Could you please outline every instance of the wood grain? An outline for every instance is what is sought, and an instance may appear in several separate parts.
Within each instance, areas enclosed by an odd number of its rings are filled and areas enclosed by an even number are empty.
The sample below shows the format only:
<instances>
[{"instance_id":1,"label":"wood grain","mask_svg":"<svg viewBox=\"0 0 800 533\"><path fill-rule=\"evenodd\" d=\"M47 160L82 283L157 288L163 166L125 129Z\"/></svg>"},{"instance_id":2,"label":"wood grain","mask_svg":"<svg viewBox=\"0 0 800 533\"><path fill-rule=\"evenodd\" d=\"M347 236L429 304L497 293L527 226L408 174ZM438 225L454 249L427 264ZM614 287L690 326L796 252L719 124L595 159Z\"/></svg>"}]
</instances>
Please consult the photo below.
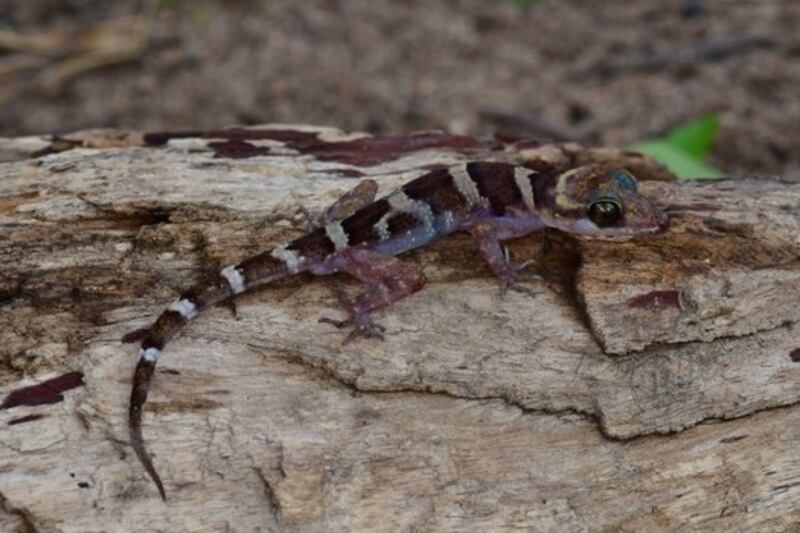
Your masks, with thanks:
<instances>
[{"instance_id":1,"label":"wood grain","mask_svg":"<svg viewBox=\"0 0 800 533\"><path fill-rule=\"evenodd\" d=\"M686 185L664 180L664 170L633 154L577 146L498 145L480 141L407 150L378 160L372 156L359 166L330 159L331 150L314 145L324 158L274 140L254 140L252 157L223 158L208 145L220 136L183 136L149 148L137 132L80 132L68 146L48 138L0 140L0 153L13 154L0 168L0 395L79 371L85 384L62 392L63 401L0 410L0 529L12 531L160 530L183 531L494 531L514 528L535 531L797 531L800 527L800 364L793 355L800 345L800 185L765 178ZM208 272L302 234L300 206L320 210L358 182L352 175L373 177L384 193L435 166L477 159L515 161L555 166L601 159L639 168L643 191L671 212L670 230L656 237L620 242L577 240L550 231L511 243L514 256L538 258L547 281L530 283L535 296L512 292L504 298L468 238L458 235L406 256L429 277L426 288L375 317L387 328L386 342L363 340L343 345L344 334L317 319L344 317L326 280L301 277L237 298L237 316L224 307L214 308L193 321L164 352L144 418L144 433L167 488L168 504L163 504L127 445L126 410L136 350L118 342L123 333L145 325L184 288ZM297 131L337 145L339 155L363 137L306 125Z\"/></svg>"}]
</instances>

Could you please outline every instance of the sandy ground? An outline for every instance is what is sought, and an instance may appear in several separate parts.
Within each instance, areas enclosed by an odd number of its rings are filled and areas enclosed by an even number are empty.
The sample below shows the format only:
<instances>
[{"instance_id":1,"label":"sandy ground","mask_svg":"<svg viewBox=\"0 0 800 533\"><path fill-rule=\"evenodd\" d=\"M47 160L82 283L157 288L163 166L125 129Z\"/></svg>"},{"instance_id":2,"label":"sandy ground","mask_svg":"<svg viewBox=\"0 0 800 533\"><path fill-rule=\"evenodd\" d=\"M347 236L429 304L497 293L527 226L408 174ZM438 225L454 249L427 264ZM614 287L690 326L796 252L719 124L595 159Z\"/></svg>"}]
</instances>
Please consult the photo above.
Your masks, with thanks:
<instances>
[{"instance_id":1,"label":"sandy ground","mask_svg":"<svg viewBox=\"0 0 800 533\"><path fill-rule=\"evenodd\" d=\"M707 112L720 112L723 125L713 151L712 163L732 174L778 174L800 177L800 3L788 0L538 1L529 6L513 0L472 0L428 2L420 0L309 0L159 2L102 2L94 0L38 1L0 1L0 28L21 35L61 39L47 50L28 41L12 46L0 37L0 136L53 132L104 126L157 130L214 128L225 125L276 122L321 124L382 133L441 128L460 133L518 132L557 140L572 139L594 144L622 145L656 135ZM98 31L104 20L133 15L110 29Z\"/></svg>"}]
</instances>

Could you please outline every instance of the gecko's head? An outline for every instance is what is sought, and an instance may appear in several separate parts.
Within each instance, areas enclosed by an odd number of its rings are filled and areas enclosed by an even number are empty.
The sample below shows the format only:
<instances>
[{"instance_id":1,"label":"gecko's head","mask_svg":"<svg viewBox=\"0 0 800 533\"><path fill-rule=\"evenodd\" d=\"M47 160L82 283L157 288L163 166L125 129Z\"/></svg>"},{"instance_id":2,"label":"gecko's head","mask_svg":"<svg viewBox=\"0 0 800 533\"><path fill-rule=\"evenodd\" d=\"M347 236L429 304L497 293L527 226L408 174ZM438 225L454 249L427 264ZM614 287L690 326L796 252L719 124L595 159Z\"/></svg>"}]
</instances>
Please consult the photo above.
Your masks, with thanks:
<instances>
[{"instance_id":1,"label":"gecko's head","mask_svg":"<svg viewBox=\"0 0 800 533\"><path fill-rule=\"evenodd\" d=\"M666 215L653 204L638 193L638 185L634 176L625 170L594 165L590 165L572 169L548 178L546 187L537 191L537 206L542 214L543 221L549 226L569 232L591 236L629 236L660 231L666 225Z\"/></svg>"}]
</instances>

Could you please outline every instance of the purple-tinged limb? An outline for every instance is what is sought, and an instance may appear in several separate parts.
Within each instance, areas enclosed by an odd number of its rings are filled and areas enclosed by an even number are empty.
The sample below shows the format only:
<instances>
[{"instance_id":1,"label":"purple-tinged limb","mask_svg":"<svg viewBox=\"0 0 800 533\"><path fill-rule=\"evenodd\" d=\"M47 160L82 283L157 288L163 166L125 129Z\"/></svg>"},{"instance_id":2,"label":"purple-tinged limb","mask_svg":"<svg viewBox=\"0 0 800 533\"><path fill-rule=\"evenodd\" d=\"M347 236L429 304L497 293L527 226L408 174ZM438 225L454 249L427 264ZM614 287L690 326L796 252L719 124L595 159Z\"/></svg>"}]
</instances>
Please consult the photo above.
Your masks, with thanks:
<instances>
[{"instance_id":1,"label":"purple-tinged limb","mask_svg":"<svg viewBox=\"0 0 800 533\"><path fill-rule=\"evenodd\" d=\"M418 291L425 285L426 278L414 268L395 257L371 250L356 248L349 248L334 258L332 262L336 269L348 273L366 285L368 289L354 298L349 298L341 287L337 291L339 299L350 315L347 321L337 321L329 319L321 319L322 322L332 323L338 327L352 324L354 328L344 342L347 342L359 336L383 338L384 328L372 321L371 312L386 306Z\"/></svg>"},{"instance_id":2,"label":"purple-tinged limb","mask_svg":"<svg viewBox=\"0 0 800 533\"><path fill-rule=\"evenodd\" d=\"M500 282L501 295L503 295L510 289L525 293L532 296L535 294L527 288L519 285L520 280L542 280L541 276L534 273L524 275L523 270L534 264L534 260L528 260L518 264L512 262L508 248L501 246L500 241L501 234L496 225L490 222L484 222L473 225L468 231L477 244L488 265Z\"/></svg>"}]
</instances>

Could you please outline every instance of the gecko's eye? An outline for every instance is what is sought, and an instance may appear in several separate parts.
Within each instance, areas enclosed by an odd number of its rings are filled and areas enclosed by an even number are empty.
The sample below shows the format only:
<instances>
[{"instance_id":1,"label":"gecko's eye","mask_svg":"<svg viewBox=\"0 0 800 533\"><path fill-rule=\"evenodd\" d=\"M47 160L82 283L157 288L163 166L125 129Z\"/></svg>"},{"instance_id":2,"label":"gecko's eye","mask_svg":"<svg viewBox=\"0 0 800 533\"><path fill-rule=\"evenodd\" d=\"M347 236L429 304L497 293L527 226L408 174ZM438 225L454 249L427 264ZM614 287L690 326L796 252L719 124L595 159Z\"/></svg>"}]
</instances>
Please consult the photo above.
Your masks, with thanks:
<instances>
[{"instance_id":1,"label":"gecko's eye","mask_svg":"<svg viewBox=\"0 0 800 533\"><path fill-rule=\"evenodd\" d=\"M604 198L591 203L588 209L588 215L592 222L601 227L612 225L621 219L623 211L620 203L612 199Z\"/></svg>"}]
</instances>

